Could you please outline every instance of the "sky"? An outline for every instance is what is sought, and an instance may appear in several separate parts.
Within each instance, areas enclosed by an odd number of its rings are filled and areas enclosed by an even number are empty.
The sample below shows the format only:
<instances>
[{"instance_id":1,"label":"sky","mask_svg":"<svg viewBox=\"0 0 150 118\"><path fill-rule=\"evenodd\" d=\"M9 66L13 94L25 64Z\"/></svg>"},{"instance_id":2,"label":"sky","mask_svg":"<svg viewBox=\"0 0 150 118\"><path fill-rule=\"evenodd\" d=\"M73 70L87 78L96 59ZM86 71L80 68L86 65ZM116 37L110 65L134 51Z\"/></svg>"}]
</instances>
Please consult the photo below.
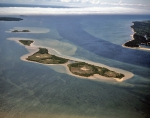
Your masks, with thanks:
<instances>
[{"instance_id":1,"label":"sky","mask_svg":"<svg viewBox=\"0 0 150 118\"><path fill-rule=\"evenodd\" d=\"M26 13L27 14L48 14L150 14L150 0L0 0L0 4L3 3L23 4L48 5L63 6L70 7L74 7L72 8L46 8L48 9L40 8L18 8L1 8L0 6L0 14L4 14L7 10L7 13L13 14L14 11L14 14L19 14L19 12L22 12L22 14ZM37 10L37 13L36 12Z\"/></svg>"},{"instance_id":2,"label":"sky","mask_svg":"<svg viewBox=\"0 0 150 118\"><path fill-rule=\"evenodd\" d=\"M145 6L150 5L150 0L0 0L0 3L16 3L21 4L19 3L24 4L44 4L48 5L47 4L51 5L52 4L63 5L68 4L66 5L72 4L80 6L81 4L81 6L84 5L94 5L92 6L100 4L116 5L118 4L119 6L119 4L122 5L143 5Z\"/></svg>"}]
</instances>

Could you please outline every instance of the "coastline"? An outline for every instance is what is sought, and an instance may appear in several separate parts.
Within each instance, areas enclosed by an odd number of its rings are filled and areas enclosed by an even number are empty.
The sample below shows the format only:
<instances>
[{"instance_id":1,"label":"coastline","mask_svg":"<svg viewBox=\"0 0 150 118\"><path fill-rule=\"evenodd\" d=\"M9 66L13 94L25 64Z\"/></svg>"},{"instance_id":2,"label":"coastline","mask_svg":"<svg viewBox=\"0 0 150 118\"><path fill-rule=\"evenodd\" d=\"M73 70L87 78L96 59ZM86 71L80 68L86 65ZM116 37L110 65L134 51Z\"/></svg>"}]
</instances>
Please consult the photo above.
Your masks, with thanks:
<instances>
[{"instance_id":1,"label":"coastline","mask_svg":"<svg viewBox=\"0 0 150 118\"><path fill-rule=\"evenodd\" d=\"M86 60L84 60L68 56L63 55L56 50L48 47L42 46L37 46L35 45L35 41L34 39L24 38L7 38L8 40L12 40L18 43L23 46L27 49L29 53L26 54L20 57L21 60L24 61L34 63L40 64L48 66L49 65L56 65L56 64L46 64L40 63L33 61L28 61L26 58L31 55L32 55L39 50L39 47L42 47L47 48L50 53L51 54L55 53L56 56L60 56L64 58L66 58L70 60L72 60L84 62L95 65L100 67L104 67L113 71L124 74L125 75L124 77L120 79L118 78L114 78L102 76L98 74L94 74L93 76L87 77L76 75L72 73L71 72L68 67L69 62L62 64L58 64L57 65L64 66L67 74L80 78L84 79L88 79L102 81L110 81L115 82L113 81L122 82L133 77L134 75L134 74L128 71L112 67L110 67L106 65L99 63L94 62ZM20 39L24 40L28 39L26 40L33 40L34 42L29 45L31 46L26 46L19 42Z\"/></svg>"},{"instance_id":2,"label":"coastline","mask_svg":"<svg viewBox=\"0 0 150 118\"><path fill-rule=\"evenodd\" d=\"M132 49L142 50L146 51L150 51L150 48L145 48L140 46L138 47L130 47L126 46L123 44L122 43L122 47ZM136 33L132 27L131 29L133 33L132 36L131 34L132 39L128 41L128 42L136 39L133 38L133 35ZM134 26L134 23L133 24Z\"/></svg>"},{"instance_id":3,"label":"coastline","mask_svg":"<svg viewBox=\"0 0 150 118\"><path fill-rule=\"evenodd\" d=\"M87 79L99 81L103 81L116 82L117 81L118 82L122 82L133 77L135 75L132 73L124 70L118 69L117 70L123 71L121 72L126 76L122 78L121 79L109 77L106 77L98 74L94 74L94 75L89 77L85 77L73 74L74 73L71 73L67 65L67 63L62 65L63 66L66 68L67 75L68 74L82 79ZM114 68L116 70L116 68L111 67L112 71Z\"/></svg>"},{"instance_id":4,"label":"coastline","mask_svg":"<svg viewBox=\"0 0 150 118\"><path fill-rule=\"evenodd\" d=\"M123 44L122 47L132 49L142 50L146 51L150 51L150 48L138 47L128 47Z\"/></svg>"},{"instance_id":5,"label":"coastline","mask_svg":"<svg viewBox=\"0 0 150 118\"><path fill-rule=\"evenodd\" d=\"M150 48L145 48L140 46L138 47L130 47L126 46L123 44L122 43L122 47L132 49L136 50L135 49L139 50L150 51ZM130 36L133 38L130 40L128 41L130 41L134 40L133 36L136 32L135 33L132 27L132 32L133 30L134 34Z\"/></svg>"}]
</instances>

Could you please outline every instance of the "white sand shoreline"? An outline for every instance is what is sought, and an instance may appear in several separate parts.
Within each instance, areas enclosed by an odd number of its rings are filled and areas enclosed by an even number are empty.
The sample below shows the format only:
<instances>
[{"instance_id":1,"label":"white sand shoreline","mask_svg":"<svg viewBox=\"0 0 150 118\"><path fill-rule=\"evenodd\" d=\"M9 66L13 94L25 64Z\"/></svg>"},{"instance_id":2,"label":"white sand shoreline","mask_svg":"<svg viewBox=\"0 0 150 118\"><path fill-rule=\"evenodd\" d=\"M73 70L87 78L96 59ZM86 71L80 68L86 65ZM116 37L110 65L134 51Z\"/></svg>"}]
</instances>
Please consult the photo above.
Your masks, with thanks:
<instances>
[{"instance_id":1,"label":"white sand shoreline","mask_svg":"<svg viewBox=\"0 0 150 118\"><path fill-rule=\"evenodd\" d=\"M57 56L62 57L67 59L72 60L83 62L84 62L95 65L100 67L104 67L109 69L118 73L121 73L125 75L126 76L121 79L116 78L112 78L106 77L96 74L92 75L94 76L87 77L79 76L72 73L70 71L67 65L68 65L68 62L64 64L58 64L57 65L64 66L66 69L66 73L70 75L75 76L79 78L86 79L107 81L114 81L121 82L131 78L135 75L134 74L128 71L112 67L110 67L106 65L99 63L94 62L86 60L84 60L68 56L63 55L61 54L56 50L48 47L42 46L36 46L35 44L35 40L34 39L26 38L8 38L8 40L12 40L18 43L23 46L27 49L29 53L26 54L20 57L21 60L28 62L36 63L44 65L56 65L56 64L44 64L36 62L26 60L27 57L33 54L39 50L39 47L42 47L47 48L50 54L55 54ZM33 44L32 42L30 46L26 46L20 43L19 40L32 40L34 41Z\"/></svg>"},{"instance_id":2,"label":"white sand shoreline","mask_svg":"<svg viewBox=\"0 0 150 118\"><path fill-rule=\"evenodd\" d=\"M94 80L99 81L106 81L113 82L117 81L118 82L122 82L133 77L134 75L130 72L123 70L121 71L124 73L121 73L125 75L125 77L121 78L122 79L108 77L102 76L98 74L94 74L94 75L89 77L85 77L77 75L76 75L72 73L71 72L68 67L67 64L67 63L62 65L65 67L68 74L79 78L86 79Z\"/></svg>"},{"instance_id":3,"label":"white sand shoreline","mask_svg":"<svg viewBox=\"0 0 150 118\"><path fill-rule=\"evenodd\" d=\"M132 49L142 50L146 51L150 51L150 48L138 47L128 47L123 44L122 47Z\"/></svg>"},{"instance_id":4,"label":"white sand shoreline","mask_svg":"<svg viewBox=\"0 0 150 118\"><path fill-rule=\"evenodd\" d=\"M122 47L132 49L142 50L146 51L150 51L150 48L140 47L142 46L136 47L131 47L125 46L123 43ZM133 38L133 35L136 33L133 28L131 28L133 33L132 36L131 34L132 39L128 41L128 42L136 39ZM134 23L133 22L133 24L134 24Z\"/></svg>"}]
</instances>

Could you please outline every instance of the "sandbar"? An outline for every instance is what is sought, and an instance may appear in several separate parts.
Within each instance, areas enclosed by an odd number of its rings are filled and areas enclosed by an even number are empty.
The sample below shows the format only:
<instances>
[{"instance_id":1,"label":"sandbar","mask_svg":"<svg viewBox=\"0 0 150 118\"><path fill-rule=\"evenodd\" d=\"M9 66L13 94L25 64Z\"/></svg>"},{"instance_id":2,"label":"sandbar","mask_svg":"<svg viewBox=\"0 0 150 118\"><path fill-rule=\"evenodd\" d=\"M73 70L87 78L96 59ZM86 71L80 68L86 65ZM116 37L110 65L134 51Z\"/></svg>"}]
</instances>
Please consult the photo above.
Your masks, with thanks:
<instances>
[{"instance_id":1,"label":"sandbar","mask_svg":"<svg viewBox=\"0 0 150 118\"><path fill-rule=\"evenodd\" d=\"M13 29L9 29L9 31L4 31L8 33L47 33L51 30L50 29L42 27L14 27ZM17 32L15 32L15 31L16 31Z\"/></svg>"}]
</instances>

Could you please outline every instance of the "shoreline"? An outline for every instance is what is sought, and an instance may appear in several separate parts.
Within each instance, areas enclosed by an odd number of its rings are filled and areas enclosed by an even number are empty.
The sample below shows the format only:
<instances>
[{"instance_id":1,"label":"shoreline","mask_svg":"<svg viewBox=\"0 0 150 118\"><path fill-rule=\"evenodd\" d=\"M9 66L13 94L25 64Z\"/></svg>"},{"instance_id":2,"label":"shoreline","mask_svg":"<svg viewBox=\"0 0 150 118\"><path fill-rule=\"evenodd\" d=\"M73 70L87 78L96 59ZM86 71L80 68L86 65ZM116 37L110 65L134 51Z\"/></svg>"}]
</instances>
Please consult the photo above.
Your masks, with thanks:
<instances>
[{"instance_id":1,"label":"shoreline","mask_svg":"<svg viewBox=\"0 0 150 118\"><path fill-rule=\"evenodd\" d=\"M135 49L139 50L150 51L150 48L138 47L131 47L125 46L123 43L122 47L132 49L136 50Z\"/></svg>"},{"instance_id":2,"label":"shoreline","mask_svg":"<svg viewBox=\"0 0 150 118\"><path fill-rule=\"evenodd\" d=\"M126 46L123 44L122 43L122 47L132 49L136 50L135 49L139 50L150 51L150 48L146 48L142 47L138 46L140 47L130 47ZM133 33L134 34L130 35L132 38L132 39L128 41L128 42L136 39L133 38L133 35L136 33L132 27L131 29ZM134 23L133 24L134 26Z\"/></svg>"},{"instance_id":3,"label":"shoreline","mask_svg":"<svg viewBox=\"0 0 150 118\"><path fill-rule=\"evenodd\" d=\"M83 79L87 79L99 81L103 81L116 82L117 81L118 82L122 82L133 77L135 75L127 71L125 73L125 70L122 70L122 71L125 76L126 77L124 77L120 79L117 78L107 77L97 74L95 74L92 76L87 77L76 75L72 73L71 72L68 67L66 62L65 64L61 65L64 66L66 69L67 74L77 77Z\"/></svg>"},{"instance_id":4,"label":"shoreline","mask_svg":"<svg viewBox=\"0 0 150 118\"><path fill-rule=\"evenodd\" d=\"M86 60L84 60L68 56L63 55L58 52L57 50L43 46L38 46L34 45L35 41L34 39L24 38L8 38L6 39L14 41L16 42L23 46L27 49L29 53L25 54L19 58L23 61L30 62L38 64L47 65L45 66L52 65L56 65L56 64L45 64L32 61L30 61L26 60L27 57L32 55L39 50L39 47L42 47L47 48L51 55L52 54L55 52L51 53L51 51L55 51L57 57L58 56L64 58L66 58L70 60L85 62L91 64L101 67L104 67L111 70L111 71L115 71L115 72L124 74L125 76L122 78L121 79L117 78L108 77L102 76L98 74L94 74L93 76L87 77L76 75L72 73L70 72L72 71L70 71L68 66L69 62L62 64L58 64L57 65L64 66L67 74L80 78L85 79L97 80L106 81L110 81L115 82L113 81L121 82L131 78L135 75L134 74L128 71L117 68L111 67L103 64L90 61ZM31 46L26 46L19 42L20 39L24 40L28 39L26 40L33 40L34 42L29 45Z\"/></svg>"},{"instance_id":5,"label":"shoreline","mask_svg":"<svg viewBox=\"0 0 150 118\"><path fill-rule=\"evenodd\" d=\"M136 50L135 49L139 50L150 51L150 48L146 48L142 47L138 46L140 47L130 47L126 46L123 44L122 43L122 47L132 49ZM132 32L133 30L134 34L131 35L132 39L128 41L136 40L133 38L133 36L136 32L135 33L133 29L132 27Z\"/></svg>"}]
</instances>

